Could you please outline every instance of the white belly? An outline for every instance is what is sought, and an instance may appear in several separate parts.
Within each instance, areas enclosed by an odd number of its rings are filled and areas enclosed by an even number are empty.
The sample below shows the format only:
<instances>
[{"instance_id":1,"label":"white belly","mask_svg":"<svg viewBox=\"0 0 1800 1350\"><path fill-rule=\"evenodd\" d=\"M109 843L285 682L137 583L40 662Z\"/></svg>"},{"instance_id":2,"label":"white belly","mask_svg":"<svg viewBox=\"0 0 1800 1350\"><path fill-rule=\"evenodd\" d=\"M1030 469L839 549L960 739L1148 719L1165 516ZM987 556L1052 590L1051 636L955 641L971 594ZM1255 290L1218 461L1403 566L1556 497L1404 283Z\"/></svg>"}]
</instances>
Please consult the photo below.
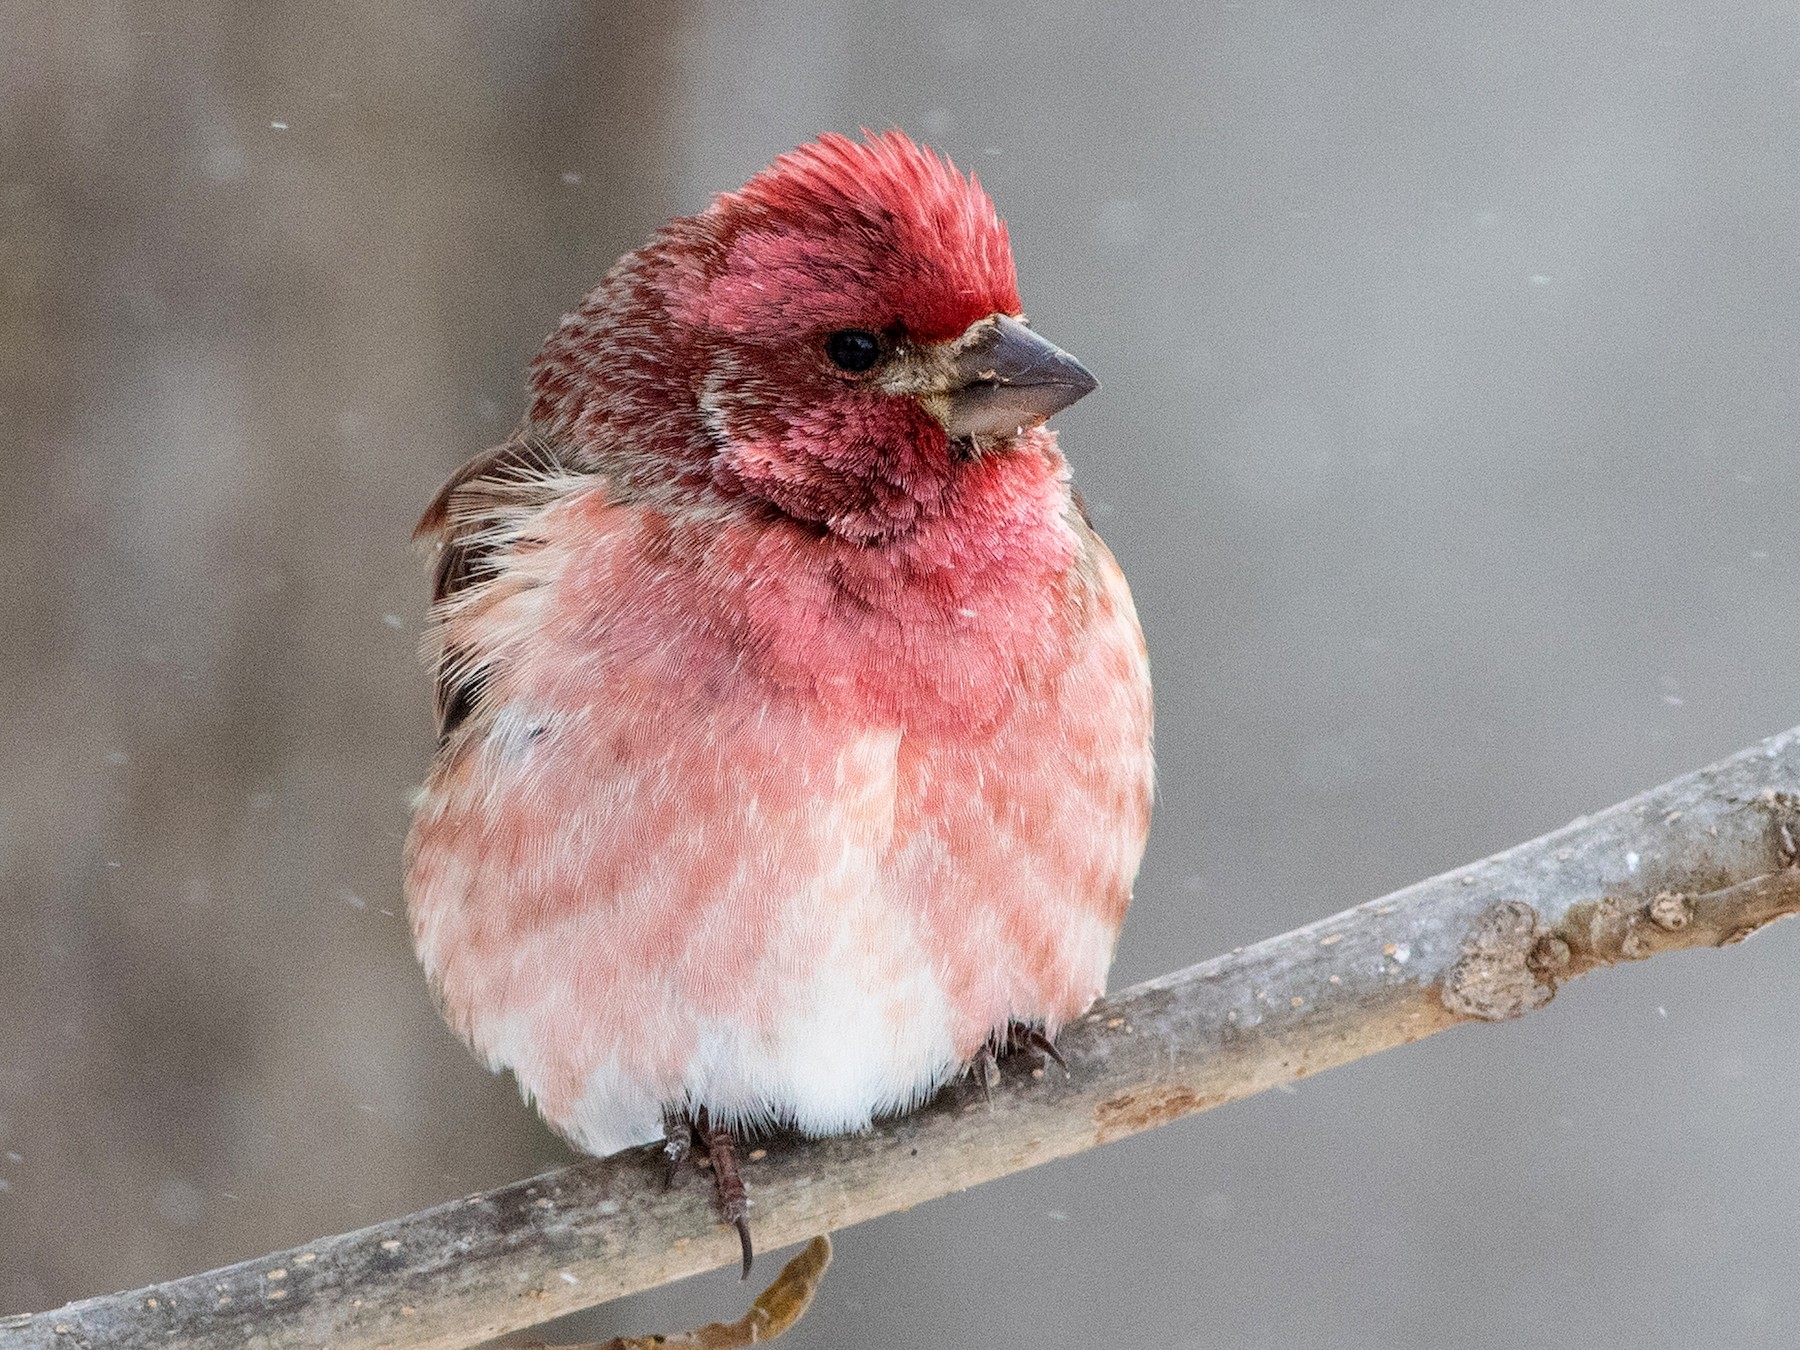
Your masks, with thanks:
<instances>
[{"instance_id":1,"label":"white belly","mask_svg":"<svg viewBox=\"0 0 1800 1350\"><path fill-rule=\"evenodd\" d=\"M697 1021L678 1087L665 1093L638 1077L627 1077L612 1058L595 1069L571 1118L561 1123L575 1145L602 1155L661 1137L665 1113L705 1105L713 1122L751 1129L779 1124L818 1136L865 1129L875 1116L907 1110L924 1100L958 1068L947 1000L904 910L872 895L827 919L809 899L794 903L787 923L803 941L772 944L762 978L762 1017ZM513 1061L498 1045L494 1059L515 1069L529 1094L529 1055Z\"/></svg>"}]
</instances>

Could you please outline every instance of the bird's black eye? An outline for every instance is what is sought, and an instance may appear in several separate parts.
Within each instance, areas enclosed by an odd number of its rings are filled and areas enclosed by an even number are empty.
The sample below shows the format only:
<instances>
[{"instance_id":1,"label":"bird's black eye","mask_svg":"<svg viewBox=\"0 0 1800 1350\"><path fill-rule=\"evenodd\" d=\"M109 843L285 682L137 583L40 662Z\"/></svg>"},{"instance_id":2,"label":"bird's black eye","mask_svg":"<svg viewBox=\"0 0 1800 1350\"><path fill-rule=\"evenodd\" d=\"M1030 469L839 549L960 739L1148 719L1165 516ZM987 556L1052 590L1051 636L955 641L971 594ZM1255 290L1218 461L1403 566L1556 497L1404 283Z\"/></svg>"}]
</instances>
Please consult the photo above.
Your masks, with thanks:
<instances>
[{"instance_id":1,"label":"bird's black eye","mask_svg":"<svg viewBox=\"0 0 1800 1350\"><path fill-rule=\"evenodd\" d=\"M830 360L839 368L854 373L866 372L876 365L882 355L881 342L877 335L866 330L846 329L831 333L825 340L825 351Z\"/></svg>"}]
</instances>

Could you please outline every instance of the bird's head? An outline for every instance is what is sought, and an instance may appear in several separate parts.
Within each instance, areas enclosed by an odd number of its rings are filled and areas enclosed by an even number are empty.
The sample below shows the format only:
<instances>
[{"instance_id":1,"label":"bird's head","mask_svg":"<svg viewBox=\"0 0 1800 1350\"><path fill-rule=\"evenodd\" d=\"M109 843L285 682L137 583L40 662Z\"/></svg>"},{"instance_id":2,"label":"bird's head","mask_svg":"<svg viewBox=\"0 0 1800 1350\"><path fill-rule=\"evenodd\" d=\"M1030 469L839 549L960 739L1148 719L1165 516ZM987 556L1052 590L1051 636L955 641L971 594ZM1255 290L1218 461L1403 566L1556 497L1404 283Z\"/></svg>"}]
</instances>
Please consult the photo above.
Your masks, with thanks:
<instances>
[{"instance_id":1,"label":"bird's head","mask_svg":"<svg viewBox=\"0 0 1800 1350\"><path fill-rule=\"evenodd\" d=\"M534 376L540 397L584 392L571 362L599 346L624 348L639 387L648 375L684 404L703 434L707 481L729 495L750 497L849 538L878 538L902 529L946 500L962 467L1017 446L1049 417L1097 387L1086 368L1024 325L1007 230L978 182L898 131L856 141L832 134L781 157L737 191L720 196L704 213L673 222L644 251L627 258L576 317L576 333L552 338Z\"/></svg>"}]
</instances>

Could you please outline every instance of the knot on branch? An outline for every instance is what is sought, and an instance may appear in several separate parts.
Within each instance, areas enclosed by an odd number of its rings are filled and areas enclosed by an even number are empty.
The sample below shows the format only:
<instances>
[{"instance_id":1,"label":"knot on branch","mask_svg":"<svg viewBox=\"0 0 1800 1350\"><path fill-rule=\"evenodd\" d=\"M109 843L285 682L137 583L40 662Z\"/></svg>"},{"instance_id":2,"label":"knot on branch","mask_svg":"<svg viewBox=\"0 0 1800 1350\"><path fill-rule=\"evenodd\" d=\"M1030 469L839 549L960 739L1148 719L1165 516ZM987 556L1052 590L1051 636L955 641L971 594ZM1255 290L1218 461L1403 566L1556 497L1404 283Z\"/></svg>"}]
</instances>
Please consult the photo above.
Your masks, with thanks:
<instances>
[{"instance_id":1,"label":"knot on branch","mask_svg":"<svg viewBox=\"0 0 1800 1350\"><path fill-rule=\"evenodd\" d=\"M1493 1021L1514 1019L1549 1003L1557 991L1553 970L1569 961L1568 947L1541 927L1536 909L1521 900L1498 901L1482 912L1464 942L1462 955L1444 979L1441 994L1443 1005L1457 1016Z\"/></svg>"},{"instance_id":2,"label":"knot on branch","mask_svg":"<svg viewBox=\"0 0 1800 1350\"><path fill-rule=\"evenodd\" d=\"M1664 932L1678 932L1687 928L1693 917L1692 903L1682 892L1664 891L1655 896L1648 909L1648 916L1651 922Z\"/></svg>"},{"instance_id":3,"label":"knot on branch","mask_svg":"<svg viewBox=\"0 0 1800 1350\"><path fill-rule=\"evenodd\" d=\"M1766 790L1756 799L1769 816L1778 868L1800 867L1800 796L1771 788Z\"/></svg>"}]
</instances>

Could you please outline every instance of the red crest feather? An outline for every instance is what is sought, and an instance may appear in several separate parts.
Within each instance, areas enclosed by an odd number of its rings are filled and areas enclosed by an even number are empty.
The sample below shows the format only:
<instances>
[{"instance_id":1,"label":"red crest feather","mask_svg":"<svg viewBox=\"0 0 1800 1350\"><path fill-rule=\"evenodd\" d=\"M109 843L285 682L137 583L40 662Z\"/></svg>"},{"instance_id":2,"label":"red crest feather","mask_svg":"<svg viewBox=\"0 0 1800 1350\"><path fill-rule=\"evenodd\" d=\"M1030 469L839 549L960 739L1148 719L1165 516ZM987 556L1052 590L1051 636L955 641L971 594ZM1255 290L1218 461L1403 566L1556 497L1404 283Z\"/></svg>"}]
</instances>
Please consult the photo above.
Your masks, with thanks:
<instances>
[{"instance_id":1,"label":"red crest feather","mask_svg":"<svg viewBox=\"0 0 1800 1350\"><path fill-rule=\"evenodd\" d=\"M781 156L738 191L722 194L706 214L728 243L726 275L708 296L707 321L744 334L834 323L899 327L921 342L948 339L992 312L1021 312L1008 230L977 179L896 129L856 141L833 133Z\"/></svg>"}]
</instances>

